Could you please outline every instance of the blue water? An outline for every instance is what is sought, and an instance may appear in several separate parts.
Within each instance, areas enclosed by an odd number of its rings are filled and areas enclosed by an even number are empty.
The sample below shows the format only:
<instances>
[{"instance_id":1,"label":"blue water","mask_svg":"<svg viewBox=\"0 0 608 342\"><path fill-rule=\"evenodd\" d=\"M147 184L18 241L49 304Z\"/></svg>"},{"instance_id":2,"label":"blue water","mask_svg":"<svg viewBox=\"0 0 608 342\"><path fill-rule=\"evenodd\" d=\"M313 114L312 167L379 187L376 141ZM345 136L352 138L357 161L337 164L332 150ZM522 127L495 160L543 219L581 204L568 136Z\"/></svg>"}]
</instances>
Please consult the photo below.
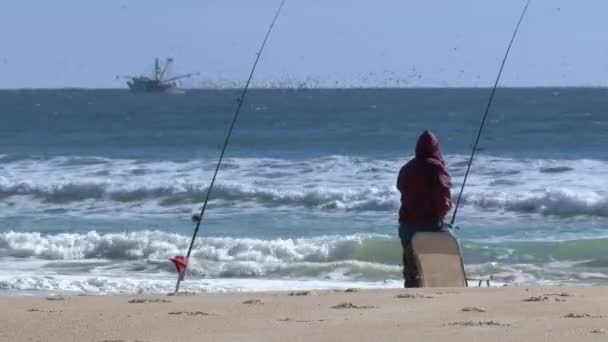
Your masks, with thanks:
<instances>
[{"instance_id":1,"label":"blue water","mask_svg":"<svg viewBox=\"0 0 608 342\"><path fill-rule=\"evenodd\" d=\"M184 285L193 290L218 290L400 286L399 245L396 239L396 217L399 197L393 185L400 166L411 157L417 134L429 128L439 136L454 182L456 195L490 89L405 89L287 90L250 90L231 140L194 253L192 271ZM104 293L171 290L175 276L167 257L185 253L192 230L190 215L199 210L240 94L238 90L200 90L177 94L134 94L119 90L25 90L0 92L3 122L0 132L0 291L16 292L47 291ZM608 89L499 89L484 131L457 221L469 275L493 275L497 284L608 283L608 261L604 247L608 237L608 155L604 152L608 142Z\"/></svg>"}]
</instances>

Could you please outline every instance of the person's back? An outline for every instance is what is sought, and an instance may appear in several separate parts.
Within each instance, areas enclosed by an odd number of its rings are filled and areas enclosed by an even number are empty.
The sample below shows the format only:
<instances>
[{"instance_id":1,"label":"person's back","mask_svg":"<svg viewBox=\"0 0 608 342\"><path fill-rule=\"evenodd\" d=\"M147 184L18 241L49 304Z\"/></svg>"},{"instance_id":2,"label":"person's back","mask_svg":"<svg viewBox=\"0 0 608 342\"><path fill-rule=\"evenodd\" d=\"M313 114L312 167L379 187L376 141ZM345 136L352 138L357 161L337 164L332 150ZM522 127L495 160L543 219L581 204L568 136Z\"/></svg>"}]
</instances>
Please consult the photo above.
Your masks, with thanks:
<instances>
[{"instance_id":1,"label":"person's back","mask_svg":"<svg viewBox=\"0 0 608 342\"><path fill-rule=\"evenodd\" d=\"M439 147L439 143L436 137L428 131L424 131L420 136L416 145L416 156L401 168L397 182L397 188L401 193L401 207L399 211L399 224L411 226L413 230L417 226L426 226L440 223L451 207L451 200L450 191L451 183L449 174L445 166Z\"/></svg>"},{"instance_id":2,"label":"person's back","mask_svg":"<svg viewBox=\"0 0 608 342\"><path fill-rule=\"evenodd\" d=\"M451 181L440 151L438 139L429 131L424 131L418 139L416 146L416 156L408 162L401 168L397 181L397 188L401 194L401 206L399 212L399 234L404 252L403 256L405 287L419 287L419 281L416 267L412 260L410 242L414 233L420 231L438 231L442 229L442 220L451 208L451 196L450 191Z\"/></svg>"}]
</instances>

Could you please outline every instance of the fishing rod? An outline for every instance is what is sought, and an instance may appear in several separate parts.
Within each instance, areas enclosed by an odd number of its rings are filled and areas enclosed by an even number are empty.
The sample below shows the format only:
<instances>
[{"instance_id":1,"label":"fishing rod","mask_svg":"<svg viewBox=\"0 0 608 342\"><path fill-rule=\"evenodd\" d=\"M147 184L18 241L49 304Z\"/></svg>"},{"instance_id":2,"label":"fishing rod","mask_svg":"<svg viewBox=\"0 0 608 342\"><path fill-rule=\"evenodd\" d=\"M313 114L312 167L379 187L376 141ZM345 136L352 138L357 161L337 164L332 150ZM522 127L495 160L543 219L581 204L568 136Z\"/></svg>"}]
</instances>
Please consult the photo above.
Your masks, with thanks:
<instances>
[{"instance_id":1,"label":"fishing rod","mask_svg":"<svg viewBox=\"0 0 608 342\"><path fill-rule=\"evenodd\" d=\"M178 259L178 257L172 258L171 261L175 263L179 273L176 285L175 294L179 291L180 284L184 277L188 261L202 221L209 199L227 147L241 108L259 60L274 26L284 5L287 0L282 0L267 31L264 39L260 47L246 83L241 95L238 99L238 104L236 108L234 116L230 126L222 149L213 175L199 215L192 218L196 221L196 224L185 259L182 257Z\"/></svg>"},{"instance_id":2,"label":"fishing rod","mask_svg":"<svg viewBox=\"0 0 608 342\"><path fill-rule=\"evenodd\" d=\"M464 178L457 200L450 224L448 226L453 226L456 218L459 206L462 196L468 177L476 150L490 109L497 89L498 84L511 48L529 5L531 0L528 0L522 12L513 34L503 59L496 79L491 93L480 125L477 134L476 138L468 163Z\"/></svg>"}]
</instances>

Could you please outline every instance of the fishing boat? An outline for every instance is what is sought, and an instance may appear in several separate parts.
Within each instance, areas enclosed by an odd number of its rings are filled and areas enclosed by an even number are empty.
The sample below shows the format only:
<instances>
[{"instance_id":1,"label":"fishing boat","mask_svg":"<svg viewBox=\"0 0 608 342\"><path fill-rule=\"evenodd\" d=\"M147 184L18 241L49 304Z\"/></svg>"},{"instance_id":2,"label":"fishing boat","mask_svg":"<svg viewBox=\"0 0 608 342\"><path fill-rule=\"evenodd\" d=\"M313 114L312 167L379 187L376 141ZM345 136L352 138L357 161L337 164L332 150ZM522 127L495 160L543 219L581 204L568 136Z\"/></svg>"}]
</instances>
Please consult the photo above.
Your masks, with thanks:
<instances>
[{"instance_id":1,"label":"fishing boat","mask_svg":"<svg viewBox=\"0 0 608 342\"><path fill-rule=\"evenodd\" d=\"M154 71L152 76L118 76L117 78L128 78L127 85L132 92L143 93L160 93L167 92L177 87L176 80L187 78L197 74L198 73L191 73L168 78L166 78L167 71L171 63L173 63L173 58L167 58L165 62L161 63L158 58L155 58L154 67Z\"/></svg>"}]
</instances>

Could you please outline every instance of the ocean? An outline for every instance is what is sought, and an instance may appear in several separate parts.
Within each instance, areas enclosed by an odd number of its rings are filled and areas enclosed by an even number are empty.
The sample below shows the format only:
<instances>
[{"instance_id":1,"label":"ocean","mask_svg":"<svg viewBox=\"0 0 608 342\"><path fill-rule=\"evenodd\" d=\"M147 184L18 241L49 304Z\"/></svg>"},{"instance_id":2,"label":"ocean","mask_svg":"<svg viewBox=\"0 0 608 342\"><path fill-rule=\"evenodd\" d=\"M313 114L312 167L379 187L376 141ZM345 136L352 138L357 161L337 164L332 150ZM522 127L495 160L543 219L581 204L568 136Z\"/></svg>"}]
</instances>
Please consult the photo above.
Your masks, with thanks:
<instances>
[{"instance_id":1,"label":"ocean","mask_svg":"<svg viewBox=\"0 0 608 342\"><path fill-rule=\"evenodd\" d=\"M397 237L398 191L394 188L399 168L412 156L417 136L426 128L438 134L454 185L452 193L455 200L490 89L282 89L250 90L225 156L193 253L189 272L181 289L193 291L223 291L401 287L400 246ZM169 257L185 254L193 229L191 215L199 211L241 91L237 90L189 90L182 94L135 94L120 90L6 90L0 91L2 122L0 129L0 294L65 293L164 293L174 290L176 275ZM463 198L455 233L461 242L468 277L493 276L493 285L608 284L608 90L600 88L500 88L496 95Z\"/></svg>"}]
</instances>

